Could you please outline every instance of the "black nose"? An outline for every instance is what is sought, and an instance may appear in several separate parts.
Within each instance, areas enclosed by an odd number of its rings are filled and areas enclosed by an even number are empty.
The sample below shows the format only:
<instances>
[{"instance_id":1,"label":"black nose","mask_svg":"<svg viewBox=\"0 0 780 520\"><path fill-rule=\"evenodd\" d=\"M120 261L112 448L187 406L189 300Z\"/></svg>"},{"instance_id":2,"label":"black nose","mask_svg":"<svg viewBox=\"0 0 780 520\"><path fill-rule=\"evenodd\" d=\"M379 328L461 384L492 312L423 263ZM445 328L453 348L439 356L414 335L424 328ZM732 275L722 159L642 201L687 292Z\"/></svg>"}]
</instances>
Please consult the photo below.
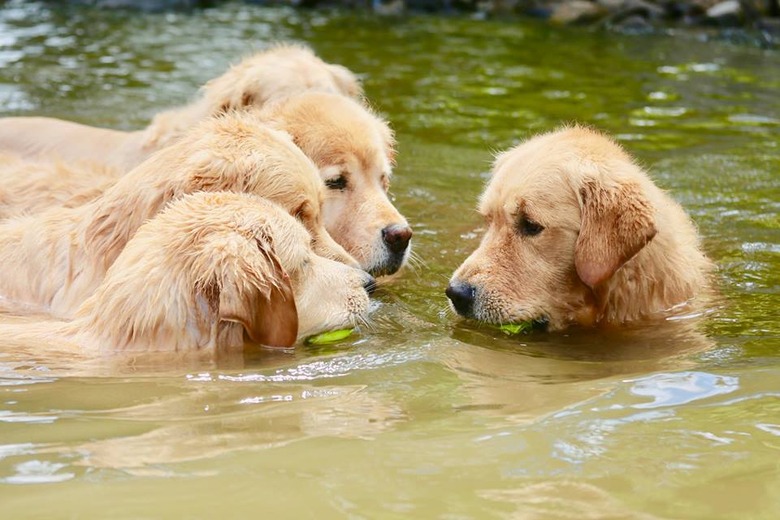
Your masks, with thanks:
<instances>
[{"instance_id":1,"label":"black nose","mask_svg":"<svg viewBox=\"0 0 780 520\"><path fill-rule=\"evenodd\" d=\"M398 254L403 253L407 248L413 233L411 228L409 226L397 224L393 224L382 229L382 238L388 249L392 252Z\"/></svg>"},{"instance_id":2,"label":"black nose","mask_svg":"<svg viewBox=\"0 0 780 520\"><path fill-rule=\"evenodd\" d=\"M365 276L363 286L366 291L369 295L373 294L377 286L377 283L374 277L366 273Z\"/></svg>"},{"instance_id":3,"label":"black nose","mask_svg":"<svg viewBox=\"0 0 780 520\"><path fill-rule=\"evenodd\" d=\"M463 316L470 317L472 316L476 292L476 288L470 284L456 281L452 281L448 286L445 292L447 296L450 300L458 313Z\"/></svg>"}]
</instances>

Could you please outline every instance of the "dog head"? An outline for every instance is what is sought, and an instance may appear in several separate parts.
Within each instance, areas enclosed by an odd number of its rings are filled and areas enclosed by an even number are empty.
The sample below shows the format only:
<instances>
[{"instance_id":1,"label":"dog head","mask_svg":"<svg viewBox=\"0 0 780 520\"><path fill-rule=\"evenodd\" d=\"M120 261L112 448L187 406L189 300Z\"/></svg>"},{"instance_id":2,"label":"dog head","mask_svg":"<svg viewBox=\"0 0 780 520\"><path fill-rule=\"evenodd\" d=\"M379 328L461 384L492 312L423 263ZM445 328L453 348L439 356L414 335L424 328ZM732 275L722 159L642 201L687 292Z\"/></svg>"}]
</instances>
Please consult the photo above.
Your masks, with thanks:
<instances>
[{"instance_id":1,"label":"dog head","mask_svg":"<svg viewBox=\"0 0 780 520\"><path fill-rule=\"evenodd\" d=\"M98 203L98 210L87 236L97 239L102 236L116 236L119 227L127 227L126 240L143 220L150 218L168 201L183 194L199 191L228 191L252 193L276 202L301 221L313 237L315 251L320 255L354 266L359 264L327 233L322 212L325 198L325 191L315 165L292 141L288 134L262 125L251 111L236 111L207 119L199 124L174 144L159 151L119 180Z\"/></svg>"},{"instance_id":2,"label":"dog head","mask_svg":"<svg viewBox=\"0 0 780 520\"><path fill-rule=\"evenodd\" d=\"M446 291L455 310L462 315L491 323L508 323L534 320L548 323L550 329L559 329L573 323L592 324L599 319L605 301L603 297L618 270L642 250L656 235L656 210L646 195L652 182L618 145L606 137L586 128L573 127L535 137L498 157L491 178L480 200L479 211L486 220L487 230L478 249L456 270Z\"/></svg>"},{"instance_id":3,"label":"dog head","mask_svg":"<svg viewBox=\"0 0 780 520\"><path fill-rule=\"evenodd\" d=\"M263 110L263 116L270 124L289 133L295 142L316 164L327 189L323 212L326 227L336 241L358 260L363 269L376 276L392 274L401 268L410 254L412 230L389 200L388 192L394 157L394 137L387 123L355 100L329 93L307 92L271 104Z\"/></svg>"},{"instance_id":4,"label":"dog head","mask_svg":"<svg viewBox=\"0 0 780 520\"><path fill-rule=\"evenodd\" d=\"M102 284L77 312L76 327L98 338L104 348L143 350L181 350L241 347L245 335L255 343L276 347L291 347L298 338L331 329L352 326L365 319L368 303L367 287L374 281L360 270L317 256L311 248L311 237L301 224L272 202L248 194L224 192L201 192L179 198L140 228L109 270Z\"/></svg>"},{"instance_id":5,"label":"dog head","mask_svg":"<svg viewBox=\"0 0 780 520\"><path fill-rule=\"evenodd\" d=\"M353 73L343 66L324 62L306 47L298 45L279 45L266 51L249 56L218 77L207 82L201 89L202 95L190 105L172 109L158 113L140 137L140 149L119 162L123 167L132 167L152 153L175 142L199 121L206 118L232 111L262 107L271 100L307 90L323 91L362 99L362 86Z\"/></svg>"},{"instance_id":6,"label":"dog head","mask_svg":"<svg viewBox=\"0 0 780 520\"><path fill-rule=\"evenodd\" d=\"M314 90L333 93L358 98L362 96L362 87L356 76L344 66L325 62L314 54L311 49L300 45L279 45L268 50L248 57L232 67L221 76L210 81L203 87L203 94L212 114L250 107L260 107L272 99L308 90Z\"/></svg>"}]
</instances>

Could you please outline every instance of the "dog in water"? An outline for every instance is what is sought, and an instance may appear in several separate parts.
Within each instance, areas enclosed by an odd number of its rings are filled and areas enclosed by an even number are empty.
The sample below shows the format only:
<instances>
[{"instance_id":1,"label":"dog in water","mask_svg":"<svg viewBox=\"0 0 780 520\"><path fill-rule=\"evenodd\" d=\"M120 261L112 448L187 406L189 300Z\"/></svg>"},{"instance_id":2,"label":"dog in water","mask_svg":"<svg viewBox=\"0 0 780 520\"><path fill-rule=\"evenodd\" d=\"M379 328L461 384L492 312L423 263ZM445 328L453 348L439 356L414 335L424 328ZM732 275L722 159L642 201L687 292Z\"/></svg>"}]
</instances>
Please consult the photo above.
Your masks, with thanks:
<instances>
[{"instance_id":1,"label":"dog in water","mask_svg":"<svg viewBox=\"0 0 780 520\"><path fill-rule=\"evenodd\" d=\"M0 152L14 153L26 158L50 158L68 161L87 161L114 168L123 174L144 161L149 155L173 142L202 120L231 110L262 106L272 99L311 89L358 98L362 97L362 88L356 76L344 66L324 62L309 49L298 45L280 45L248 57L202 87L200 96L190 104L162 112L155 116L147 128L136 131L124 131L95 127L47 117L18 117L0 118Z\"/></svg>"},{"instance_id":2,"label":"dog in water","mask_svg":"<svg viewBox=\"0 0 780 520\"><path fill-rule=\"evenodd\" d=\"M252 193L276 202L301 221L310 233L313 247L318 254L357 267L357 262L332 240L324 227L321 211L325 189L312 162L295 146L288 135L260 124L256 118L244 111L225 114L202 122L176 143L159 151L89 203L73 208L54 208L35 215L22 215L0 221L0 295L13 304L31 305L56 316L67 317L95 290L109 268L138 228L171 201L182 195L199 191L228 191Z\"/></svg>"},{"instance_id":3,"label":"dog in water","mask_svg":"<svg viewBox=\"0 0 780 520\"><path fill-rule=\"evenodd\" d=\"M616 324L667 316L707 292L712 264L702 252L696 228L680 205L660 189L619 145L598 131L576 126L536 136L497 157L491 178L480 199L479 210L488 226L480 245L453 274L446 292L454 309L463 316L492 324L504 324L533 321L546 324L551 331L573 325Z\"/></svg>"},{"instance_id":4,"label":"dog in water","mask_svg":"<svg viewBox=\"0 0 780 520\"><path fill-rule=\"evenodd\" d=\"M363 269L375 276L394 274L405 264L411 252L412 230L405 219L392 204L388 195L395 154L395 142L393 134L387 122L361 103L347 97L323 92L309 91L272 102L262 109L260 117L274 127L290 134L295 142L315 163L327 188L327 194L323 208L325 226L336 241L357 259Z\"/></svg>"},{"instance_id":5,"label":"dog in water","mask_svg":"<svg viewBox=\"0 0 780 520\"><path fill-rule=\"evenodd\" d=\"M228 192L199 192L180 197L140 227L109 269L95 291L76 310L72 320L65 322L48 320L20 325L3 324L2 333L10 342L51 342L53 351L76 347L79 352L216 352L243 347L246 335L252 343L275 347L292 347L297 340L324 331L355 326L366 322L372 278L364 271L316 255L311 246L311 237L301 224L278 205L251 194Z\"/></svg>"}]
</instances>

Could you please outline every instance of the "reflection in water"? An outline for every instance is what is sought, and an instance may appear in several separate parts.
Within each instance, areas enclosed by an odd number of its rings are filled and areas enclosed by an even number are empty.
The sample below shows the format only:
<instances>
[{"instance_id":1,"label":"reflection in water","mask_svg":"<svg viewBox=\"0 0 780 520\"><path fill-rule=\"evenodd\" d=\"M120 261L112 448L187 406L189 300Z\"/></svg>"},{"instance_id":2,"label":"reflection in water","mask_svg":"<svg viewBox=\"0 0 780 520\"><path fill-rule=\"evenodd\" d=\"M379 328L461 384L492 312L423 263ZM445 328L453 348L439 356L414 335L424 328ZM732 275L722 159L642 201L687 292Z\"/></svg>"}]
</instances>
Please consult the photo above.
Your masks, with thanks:
<instances>
[{"instance_id":1,"label":"reflection in water","mask_svg":"<svg viewBox=\"0 0 780 520\"><path fill-rule=\"evenodd\" d=\"M645 403L632 405L636 408L657 408L683 405L701 399L705 399L712 396L734 392L739 389L739 381L737 377L721 376L700 372L682 372L671 374L661 374L626 382L633 385L630 390L635 395L651 397L654 401Z\"/></svg>"},{"instance_id":2,"label":"reflection in water","mask_svg":"<svg viewBox=\"0 0 780 520\"><path fill-rule=\"evenodd\" d=\"M575 482L561 481L563 482L544 482L524 485L514 489L480 490L479 495L487 499L507 503L513 506L512 511L502 516L514 520L557 520L578 519L582 520L595 519L648 520L660 520L660 517L639 512L633 511L606 492L593 485Z\"/></svg>"},{"instance_id":3,"label":"reflection in water","mask_svg":"<svg viewBox=\"0 0 780 520\"><path fill-rule=\"evenodd\" d=\"M713 347L712 342L697 329L697 324L689 321L668 321L660 325L607 331L573 331L562 334L533 333L526 336L509 338L495 329L463 324L452 329L453 338L473 345L445 342L437 351L440 362L454 371L461 381L461 392L468 399L461 409L475 410L518 423L535 423L550 414L560 413L630 383L626 376L664 370L678 370L696 365L695 355Z\"/></svg>"},{"instance_id":4,"label":"reflection in water","mask_svg":"<svg viewBox=\"0 0 780 520\"><path fill-rule=\"evenodd\" d=\"M190 393L102 414L106 418L114 417L149 424L152 428L139 434L77 444L55 452L79 455L75 464L96 468L139 468L202 459L214 459L235 451L251 451L275 448L303 439L326 436L343 438L370 439L405 418L398 406L366 391L364 387L337 386L339 387L295 388L285 387L280 394L264 386L247 397L237 397L238 389L217 387L207 389L202 386Z\"/></svg>"},{"instance_id":5,"label":"reflection in water","mask_svg":"<svg viewBox=\"0 0 780 520\"><path fill-rule=\"evenodd\" d=\"M75 477L75 473L61 472L59 471L66 467L66 464L56 464L46 461L31 460L18 464L15 468L15 474L0 480L0 482L11 484L40 484L62 482Z\"/></svg>"}]
</instances>

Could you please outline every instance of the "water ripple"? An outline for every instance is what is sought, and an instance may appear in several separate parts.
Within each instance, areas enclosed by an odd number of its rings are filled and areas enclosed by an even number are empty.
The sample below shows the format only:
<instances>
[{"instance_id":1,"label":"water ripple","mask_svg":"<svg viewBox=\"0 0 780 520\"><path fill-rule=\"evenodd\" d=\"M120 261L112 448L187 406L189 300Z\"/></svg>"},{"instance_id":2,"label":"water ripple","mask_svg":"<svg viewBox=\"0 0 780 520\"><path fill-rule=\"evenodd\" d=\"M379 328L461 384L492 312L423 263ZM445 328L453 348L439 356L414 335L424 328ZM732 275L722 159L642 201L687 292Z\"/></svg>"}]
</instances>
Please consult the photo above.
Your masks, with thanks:
<instances>
[{"instance_id":1,"label":"water ripple","mask_svg":"<svg viewBox=\"0 0 780 520\"><path fill-rule=\"evenodd\" d=\"M411 350L400 350L377 353L364 352L336 357L331 359L319 360L284 369L277 370L274 374L265 374L255 373L234 375L230 374L221 374L213 375L207 372L187 375L187 380L195 382L227 381L234 382L283 382L306 381L342 377L349 375L357 371L392 368L391 367L421 360L425 358L429 345L424 345Z\"/></svg>"},{"instance_id":2,"label":"water ripple","mask_svg":"<svg viewBox=\"0 0 780 520\"><path fill-rule=\"evenodd\" d=\"M64 464L54 463L46 461L30 460L15 466L16 474L0 479L0 482L11 484L34 484L62 482L76 477L74 473L59 473L57 472L67 466Z\"/></svg>"},{"instance_id":3,"label":"water ripple","mask_svg":"<svg viewBox=\"0 0 780 520\"><path fill-rule=\"evenodd\" d=\"M731 393L739 389L739 381L738 377L716 375L703 372L682 372L671 374L658 374L645 378L634 380L630 392L635 395L653 398L651 402L633 404L632 408L656 408L681 405L718 395Z\"/></svg>"}]
</instances>

